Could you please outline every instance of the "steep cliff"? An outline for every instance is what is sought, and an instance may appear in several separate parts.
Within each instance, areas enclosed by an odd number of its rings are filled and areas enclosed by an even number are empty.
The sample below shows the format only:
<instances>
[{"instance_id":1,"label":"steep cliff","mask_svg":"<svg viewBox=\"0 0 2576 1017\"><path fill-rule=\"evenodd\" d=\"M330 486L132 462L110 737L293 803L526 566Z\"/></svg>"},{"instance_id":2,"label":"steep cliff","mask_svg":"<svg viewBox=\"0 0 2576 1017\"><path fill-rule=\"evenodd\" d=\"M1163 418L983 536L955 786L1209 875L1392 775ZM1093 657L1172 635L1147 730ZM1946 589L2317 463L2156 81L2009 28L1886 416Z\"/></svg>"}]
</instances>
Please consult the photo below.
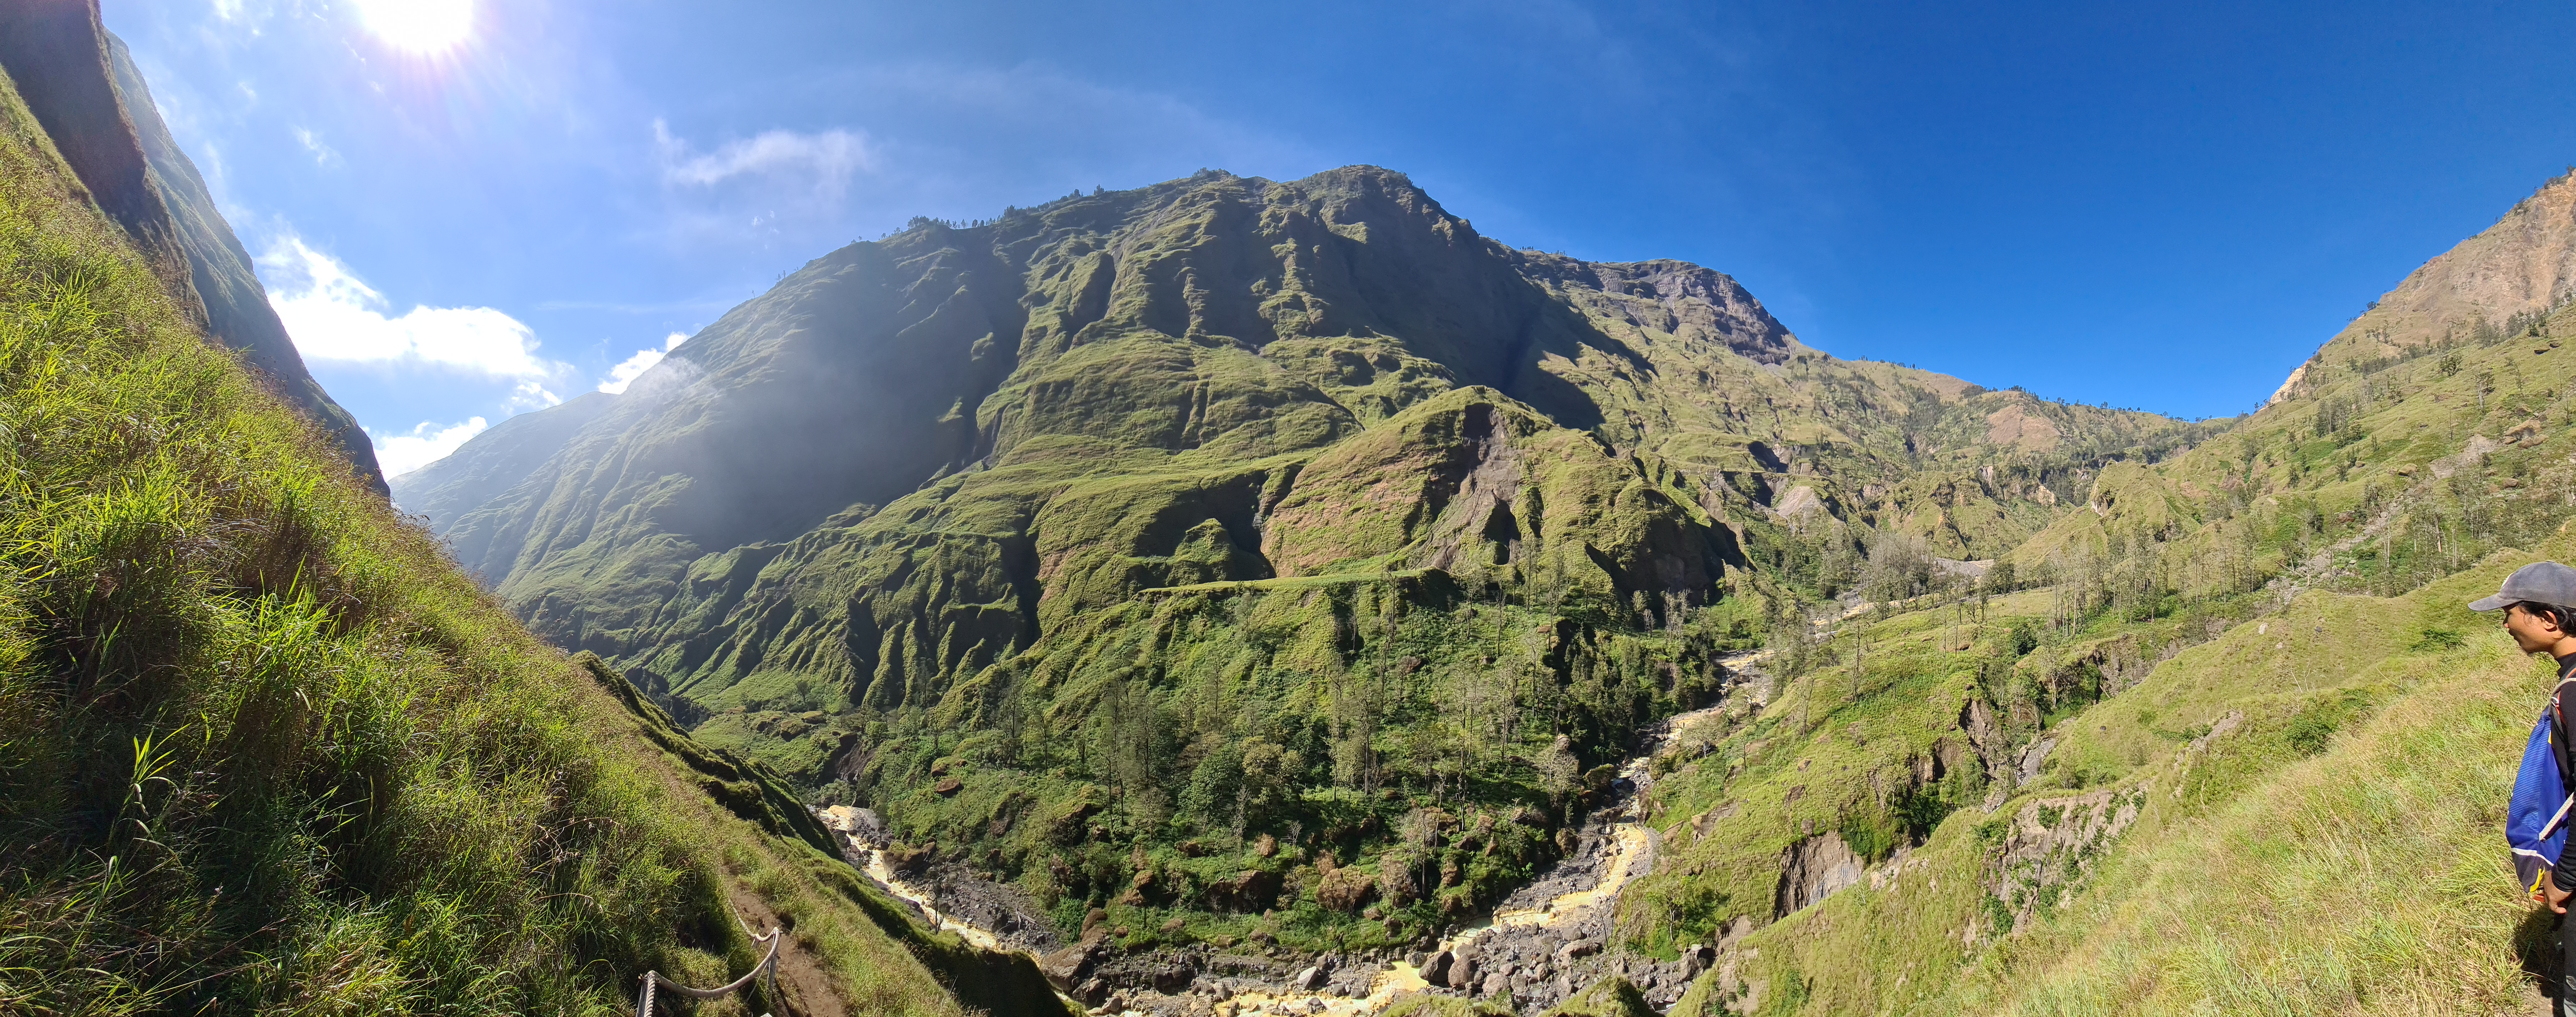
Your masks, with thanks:
<instances>
[{"instance_id":1,"label":"steep cliff","mask_svg":"<svg viewBox=\"0 0 2576 1017\"><path fill-rule=\"evenodd\" d=\"M25 104L90 199L126 230L213 339L240 354L281 397L328 433L357 474L381 494L385 489L369 436L310 375L255 276L250 257L220 214L195 167L170 136L124 44L103 30L94 3L83 0L29 0L0 6L0 65L19 83Z\"/></svg>"}]
</instances>

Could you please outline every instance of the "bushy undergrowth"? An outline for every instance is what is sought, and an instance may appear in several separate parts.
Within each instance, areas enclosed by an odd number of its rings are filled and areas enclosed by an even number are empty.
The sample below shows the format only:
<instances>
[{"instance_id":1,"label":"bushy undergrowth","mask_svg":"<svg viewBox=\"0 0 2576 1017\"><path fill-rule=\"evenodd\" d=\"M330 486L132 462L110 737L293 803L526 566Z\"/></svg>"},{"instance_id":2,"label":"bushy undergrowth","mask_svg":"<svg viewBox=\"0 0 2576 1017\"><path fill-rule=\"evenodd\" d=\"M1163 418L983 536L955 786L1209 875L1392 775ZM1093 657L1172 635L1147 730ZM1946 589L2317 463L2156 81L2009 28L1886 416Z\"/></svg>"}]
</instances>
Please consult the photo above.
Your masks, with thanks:
<instances>
[{"instance_id":1,"label":"bushy undergrowth","mask_svg":"<svg viewBox=\"0 0 2576 1017\"><path fill-rule=\"evenodd\" d=\"M1559 830L1605 787L1639 728L1716 695L1714 617L1664 630L1592 630L1545 610L1438 595L1402 596L1398 581L1284 583L1172 594L1159 604L1101 613L1061 639L1060 652L1008 661L980 676L954 714L866 714L843 778L824 793L872 802L905 841L1016 881L1071 931L1096 907L1133 932L1129 946L1169 940L1263 938L1311 951L1402 944L1486 909L1561 853ZM1173 917L1185 926L1167 935L1155 931Z\"/></svg>"},{"instance_id":2,"label":"bushy undergrowth","mask_svg":"<svg viewBox=\"0 0 2576 1017\"><path fill-rule=\"evenodd\" d=\"M446 563L431 540L367 498L317 438L186 322L158 278L73 191L12 94L0 100L0 379L0 1012L601 1013L617 1011L634 975L648 966L703 983L753 960L691 835L650 806L643 777L587 743L559 655L538 646Z\"/></svg>"}]
</instances>

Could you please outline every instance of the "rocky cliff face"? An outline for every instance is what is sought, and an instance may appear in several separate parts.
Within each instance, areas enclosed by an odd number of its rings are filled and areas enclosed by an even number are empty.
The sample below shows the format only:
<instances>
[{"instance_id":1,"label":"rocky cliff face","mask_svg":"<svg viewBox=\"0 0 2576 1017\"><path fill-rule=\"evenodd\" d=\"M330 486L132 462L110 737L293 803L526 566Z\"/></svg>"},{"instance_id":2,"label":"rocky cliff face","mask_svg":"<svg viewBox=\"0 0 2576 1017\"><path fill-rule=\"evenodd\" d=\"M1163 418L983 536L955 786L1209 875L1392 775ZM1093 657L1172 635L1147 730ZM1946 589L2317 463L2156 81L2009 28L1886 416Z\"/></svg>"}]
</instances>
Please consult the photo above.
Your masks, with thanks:
<instances>
[{"instance_id":1,"label":"rocky cliff face","mask_svg":"<svg viewBox=\"0 0 2576 1017\"><path fill-rule=\"evenodd\" d=\"M94 202L125 229L212 338L240 354L274 390L325 432L366 482L382 493L385 486L366 432L311 377L256 278L250 257L221 216L196 169L172 139L123 43L102 28L94 0L29 0L0 7L0 65L17 83L25 103Z\"/></svg>"},{"instance_id":2,"label":"rocky cliff face","mask_svg":"<svg viewBox=\"0 0 2576 1017\"><path fill-rule=\"evenodd\" d=\"M2491 226L2415 269L2290 375L2269 402L2273 404L2319 390L2326 380L2318 375L2321 365L2387 361L2416 355L2435 347L2475 342L2486 345L2538 335L2547 314L2576 298L2576 171L2549 180Z\"/></svg>"}]
</instances>

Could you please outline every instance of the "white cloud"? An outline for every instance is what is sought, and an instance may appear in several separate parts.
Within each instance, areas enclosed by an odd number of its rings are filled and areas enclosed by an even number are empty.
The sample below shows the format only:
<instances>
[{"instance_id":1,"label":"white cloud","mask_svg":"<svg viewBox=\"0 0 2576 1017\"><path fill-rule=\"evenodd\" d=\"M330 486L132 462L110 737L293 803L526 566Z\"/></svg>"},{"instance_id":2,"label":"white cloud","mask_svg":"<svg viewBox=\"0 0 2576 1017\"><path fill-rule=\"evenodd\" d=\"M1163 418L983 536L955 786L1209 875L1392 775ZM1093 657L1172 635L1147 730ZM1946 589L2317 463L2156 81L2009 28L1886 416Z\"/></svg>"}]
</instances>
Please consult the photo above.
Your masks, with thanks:
<instances>
[{"instance_id":1,"label":"white cloud","mask_svg":"<svg viewBox=\"0 0 2576 1017\"><path fill-rule=\"evenodd\" d=\"M270 300L305 359L331 362L432 365L501 378L541 381L560 375L567 367L541 359L533 330L504 312L490 307L435 308L417 305L399 317L388 316L389 303L339 261L308 246L298 237L286 234L258 260L270 277Z\"/></svg>"},{"instance_id":2,"label":"white cloud","mask_svg":"<svg viewBox=\"0 0 2576 1017\"><path fill-rule=\"evenodd\" d=\"M409 433L373 433L376 455L384 476L397 477L415 471L450 454L467 441L488 428L486 418L475 416L461 423L443 426L430 422L422 422Z\"/></svg>"},{"instance_id":3,"label":"white cloud","mask_svg":"<svg viewBox=\"0 0 2576 1017\"><path fill-rule=\"evenodd\" d=\"M875 168L876 156L864 134L837 128L811 134L772 129L748 139L731 141L712 152L697 153L687 141L672 136L665 121L657 118L652 125L665 183L706 187L744 176L805 177L817 193L838 197L856 171Z\"/></svg>"},{"instance_id":4,"label":"white cloud","mask_svg":"<svg viewBox=\"0 0 2576 1017\"><path fill-rule=\"evenodd\" d=\"M524 379L516 385L512 394L504 403L504 409L512 414L555 406L562 402L561 398L538 382Z\"/></svg>"},{"instance_id":5,"label":"white cloud","mask_svg":"<svg viewBox=\"0 0 2576 1017\"><path fill-rule=\"evenodd\" d=\"M782 223L834 232L821 224L835 222L846 209L856 178L878 168L876 143L864 133L836 128L813 133L772 130L703 150L672 133L666 121L651 121L655 162L673 215L664 227L673 242L692 243L703 240L759 238L772 243L784 242Z\"/></svg>"},{"instance_id":6,"label":"white cloud","mask_svg":"<svg viewBox=\"0 0 2576 1017\"><path fill-rule=\"evenodd\" d=\"M310 129L298 127L292 130L296 138L313 156L318 165L328 167L335 165L341 160L339 153L321 139L318 133Z\"/></svg>"},{"instance_id":7,"label":"white cloud","mask_svg":"<svg viewBox=\"0 0 2576 1017\"><path fill-rule=\"evenodd\" d=\"M675 349L688 338L685 333L673 332L667 336L661 349L642 349L612 368L608 379L598 384L598 391L611 394L622 394L637 377L660 362L669 350Z\"/></svg>"}]
</instances>

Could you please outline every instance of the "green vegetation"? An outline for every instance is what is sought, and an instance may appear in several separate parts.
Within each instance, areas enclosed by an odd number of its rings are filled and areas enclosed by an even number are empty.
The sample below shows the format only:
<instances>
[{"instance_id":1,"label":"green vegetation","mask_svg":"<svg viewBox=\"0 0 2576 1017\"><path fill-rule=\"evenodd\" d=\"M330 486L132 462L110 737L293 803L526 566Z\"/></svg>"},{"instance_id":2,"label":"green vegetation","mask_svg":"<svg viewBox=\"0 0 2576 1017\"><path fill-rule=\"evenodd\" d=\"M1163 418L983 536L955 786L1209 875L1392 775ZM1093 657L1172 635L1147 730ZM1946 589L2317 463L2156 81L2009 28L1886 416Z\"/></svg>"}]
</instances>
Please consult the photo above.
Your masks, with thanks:
<instances>
[{"instance_id":1,"label":"green vegetation","mask_svg":"<svg viewBox=\"0 0 2576 1017\"><path fill-rule=\"evenodd\" d=\"M2563 306L2517 315L2509 332L2396 306L2368 313L2323 351L2274 405L2178 455L2102 470L2086 503L2034 535L1975 585L1959 579L1843 622L1821 640L1794 626L1774 632L1783 691L1761 710L1733 710L1677 748L1654 795L1668 850L1656 873L1622 896L1622 929L1652 951L1746 927L1737 971L1703 977L1679 1011L1819 1012L2497 1011L2527 1006L2547 924L2520 898L2498 842L2496 817L2550 673L2463 606L2526 560L2571 557L2568 410L2576 369L2546 337L2576 327ZM1864 883L1787 914L1770 894L1788 848L1830 830L1865 857L1910 827ZM1840 558L1844 583L1861 583L1882 552ZM2487 235L2461 249L2505 258L2518 249ZM1945 787L1966 768L1986 785ZM2487 271L2457 262L2418 273ZM2412 307L2444 306L2413 288Z\"/></svg>"},{"instance_id":2,"label":"green vegetation","mask_svg":"<svg viewBox=\"0 0 2576 1017\"><path fill-rule=\"evenodd\" d=\"M1033 1013L1053 1004L1027 961L999 962L924 929L814 844L821 834L774 773L695 744L593 659L576 664L535 640L362 485L327 440L202 337L120 228L92 207L12 88L0 88L0 1009L13 1013L271 1012L616 1013L647 967L696 985L725 981L757 961L741 923L795 920L786 995L887 1013L958 1014L966 1004ZM755 992L706 1011L756 1013L788 1004Z\"/></svg>"},{"instance_id":3,"label":"green vegetation","mask_svg":"<svg viewBox=\"0 0 2576 1017\"><path fill-rule=\"evenodd\" d=\"M1938 556L1995 557L2075 509L2105 464L2169 456L2209 430L2145 414L2064 405L1888 364L1840 361L1804 347L1728 277L1676 261L1601 266L1505 247L1479 236L1396 173L1356 166L1286 183L1209 173L1134 191L1075 196L967 228L931 222L826 255L709 328L628 395L548 410L396 486L542 635L608 658L704 740L774 765L821 798L876 807L908 845L1016 882L1071 932L1092 908L1110 909L1136 942L1264 936L1303 950L1406 942L1475 911L1559 852L1557 833L1642 726L1718 693L1717 654L1756 647L1810 603L1854 589L1891 597L1931 590ZM1869 846L1886 852L1969 791L1930 789L1899 804Z\"/></svg>"}]
</instances>

